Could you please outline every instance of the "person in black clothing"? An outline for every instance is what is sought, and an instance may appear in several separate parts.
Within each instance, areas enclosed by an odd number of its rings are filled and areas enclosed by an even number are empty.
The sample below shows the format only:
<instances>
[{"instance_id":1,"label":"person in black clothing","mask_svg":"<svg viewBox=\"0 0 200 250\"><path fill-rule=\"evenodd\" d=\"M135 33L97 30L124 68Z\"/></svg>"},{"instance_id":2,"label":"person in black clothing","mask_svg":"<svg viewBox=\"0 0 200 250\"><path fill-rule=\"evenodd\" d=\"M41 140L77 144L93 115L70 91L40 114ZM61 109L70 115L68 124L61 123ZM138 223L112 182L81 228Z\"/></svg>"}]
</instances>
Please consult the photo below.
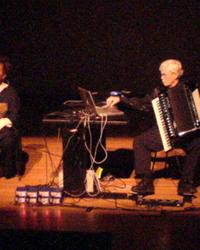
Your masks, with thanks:
<instances>
[{"instance_id":1,"label":"person in black clothing","mask_svg":"<svg viewBox=\"0 0 200 250\"><path fill-rule=\"evenodd\" d=\"M134 150L135 160L135 166L136 174L142 176L141 182L137 185L131 188L134 194L145 195L153 194L154 192L153 176L151 168L151 152L159 151L163 149L161 138L157 125L156 124L141 134L135 137L135 146ZM198 160L200 156L200 130L184 137L178 141L178 145L186 151L181 178L178 185L178 194L182 195L186 193L192 194L197 191L194 184L194 173ZM166 91L172 94L179 90L180 86L185 83L182 80L183 70L181 62L172 58L161 63L159 68L161 75L161 80ZM129 100L123 96L119 97L112 97L112 96L107 99L107 105L114 105L120 102L126 103L131 107L136 108L140 110L149 111L152 109L151 101L158 96L161 91L158 87L150 94L148 94L142 99L134 97L129 99Z\"/></svg>"},{"instance_id":2,"label":"person in black clothing","mask_svg":"<svg viewBox=\"0 0 200 250\"><path fill-rule=\"evenodd\" d=\"M4 177L8 179L12 178L12 177L16 176L17 172L16 160L19 143L19 138L17 128L17 124L19 108L19 97L14 89L9 83L7 79L8 74L11 68L11 65L8 58L0 55L0 177Z\"/></svg>"}]
</instances>

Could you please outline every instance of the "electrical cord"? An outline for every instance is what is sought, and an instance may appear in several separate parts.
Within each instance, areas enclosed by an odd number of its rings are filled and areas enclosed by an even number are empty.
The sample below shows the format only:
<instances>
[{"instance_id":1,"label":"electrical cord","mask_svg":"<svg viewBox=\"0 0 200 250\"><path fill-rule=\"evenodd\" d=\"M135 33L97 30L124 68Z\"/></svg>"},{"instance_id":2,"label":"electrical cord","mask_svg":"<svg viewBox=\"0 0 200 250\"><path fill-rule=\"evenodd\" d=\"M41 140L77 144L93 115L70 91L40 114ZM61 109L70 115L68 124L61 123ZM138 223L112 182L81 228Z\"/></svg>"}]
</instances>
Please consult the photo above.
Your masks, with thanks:
<instances>
[{"instance_id":1,"label":"electrical cord","mask_svg":"<svg viewBox=\"0 0 200 250\"><path fill-rule=\"evenodd\" d=\"M43 135L44 144L46 151L47 155L48 155L51 165L52 171L56 170L55 169L55 167L52 157L52 155L48 146L47 139L46 140L46 135Z\"/></svg>"},{"instance_id":2,"label":"electrical cord","mask_svg":"<svg viewBox=\"0 0 200 250\"><path fill-rule=\"evenodd\" d=\"M89 154L91 163L89 169L87 170L94 170L94 164L101 164L106 160L108 155L106 150L104 146L103 147L102 139L104 130L107 124L107 116L103 117L104 116L101 117L100 128L100 135L98 140L94 148L94 153L92 152L93 146L93 138L90 123L91 125L90 119L90 115L86 115L85 117L85 121L84 125L88 132L89 136L89 146L86 139L86 135L84 133L84 143L85 147ZM101 190L100 181L99 183L98 176L97 178L95 171L93 175L91 178L93 178L93 183L95 186L97 190L95 193L86 191L87 195L91 197L95 197L100 194ZM104 155L103 159L97 161L96 156L97 158L97 153L99 148L102 148L105 155ZM87 176L86 174L85 185L87 185Z\"/></svg>"},{"instance_id":3,"label":"electrical cord","mask_svg":"<svg viewBox=\"0 0 200 250\"><path fill-rule=\"evenodd\" d=\"M45 160L46 164L45 163L46 170L46 181L47 185L49 185L48 180L48 166L47 161L48 163L48 157L50 161L50 165L52 169L52 172L54 172L56 167L55 166L54 162L52 158L52 155L57 156L59 156L51 153L49 148L48 145L46 135L43 130L44 149L45 148L44 152L46 153L46 159L45 157L46 161ZM59 135L59 130L58 132L58 137ZM57 140L58 142L58 139Z\"/></svg>"},{"instance_id":4,"label":"electrical cord","mask_svg":"<svg viewBox=\"0 0 200 250\"><path fill-rule=\"evenodd\" d=\"M95 162L99 162L95 160L97 153L98 147L99 145L103 146L102 141L101 143L103 131L105 127L106 123L104 124L103 125L103 130L101 127L101 134L96 146L94 156L92 154L92 135L90 127L90 118L87 113L82 118L83 123L85 128L88 129L89 133L89 141L90 139L89 147L87 144L85 144L86 142L85 134L83 134L84 140L84 145L86 145L87 145L86 148L90 154L91 164L92 167ZM95 185L97 189L97 192L93 193L87 192L86 189L82 191L82 192L78 194L74 194L71 192L65 190L64 193L65 193L73 197L79 197L85 194L86 193L89 195L87 196L93 197L97 196L101 191L100 184L98 179L96 176L96 174L94 174L94 178L93 180ZM86 187L87 179L85 178L84 182L84 186ZM68 148L68 144L70 141L69 139L66 145L66 148ZM67 151L66 150L65 148L63 154ZM102 126L102 121L101 124ZM101 160L100 162L102 162ZM78 127L77 128L78 130ZM91 170L91 167L90 168Z\"/></svg>"},{"instance_id":5,"label":"electrical cord","mask_svg":"<svg viewBox=\"0 0 200 250\"><path fill-rule=\"evenodd\" d=\"M113 187L119 189L126 189L127 185L126 184L122 179L118 178L117 180L120 180L123 186L119 187L121 186L113 185L114 184L109 185L110 182L112 182L112 180L108 180L106 184L104 185L105 184L101 182L102 187L105 189L109 187Z\"/></svg>"},{"instance_id":6,"label":"electrical cord","mask_svg":"<svg viewBox=\"0 0 200 250\"><path fill-rule=\"evenodd\" d=\"M92 138L93 138L90 125L90 116L87 116L86 118L86 122L85 127L86 125L88 130L89 136L89 144L88 146L87 141L85 137L84 143L85 147L88 152L90 156L91 161L91 165L90 165L89 169L93 169L94 164L102 164L107 159L108 155L106 148L103 146L102 139L104 130L107 124L107 116L103 117L101 117L100 128L100 135L95 147L94 154L92 152L92 145L93 143ZM102 148L105 155L102 160L96 161L97 153L99 147ZM104 119L105 117L105 121Z\"/></svg>"}]
</instances>

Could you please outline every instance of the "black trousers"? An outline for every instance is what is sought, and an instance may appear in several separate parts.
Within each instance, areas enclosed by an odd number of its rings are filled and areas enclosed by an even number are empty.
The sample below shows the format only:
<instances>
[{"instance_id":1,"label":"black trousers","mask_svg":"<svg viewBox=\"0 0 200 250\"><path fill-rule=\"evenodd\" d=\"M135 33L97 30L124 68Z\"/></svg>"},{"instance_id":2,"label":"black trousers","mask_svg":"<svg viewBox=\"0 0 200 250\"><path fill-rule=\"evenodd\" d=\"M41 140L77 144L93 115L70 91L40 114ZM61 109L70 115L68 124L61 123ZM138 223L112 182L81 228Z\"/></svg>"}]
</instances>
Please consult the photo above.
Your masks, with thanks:
<instances>
[{"instance_id":1,"label":"black trousers","mask_svg":"<svg viewBox=\"0 0 200 250\"><path fill-rule=\"evenodd\" d=\"M0 133L0 166L3 170L3 173L6 178L9 178L15 176L17 173L16 161L18 148L18 142L19 142L17 134L16 135L15 131L11 130L12 131L6 131L6 133Z\"/></svg>"},{"instance_id":2,"label":"black trousers","mask_svg":"<svg viewBox=\"0 0 200 250\"><path fill-rule=\"evenodd\" d=\"M162 143L159 131L156 125L143 133L135 137L135 164L136 174L147 176L151 176L151 152L154 151L154 152L159 151L163 149ZM200 131L197 132L184 137L177 142L177 147L181 147L186 151L186 155L184 161L182 173L182 178L193 181L194 177L194 173L196 165L200 156Z\"/></svg>"}]
</instances>

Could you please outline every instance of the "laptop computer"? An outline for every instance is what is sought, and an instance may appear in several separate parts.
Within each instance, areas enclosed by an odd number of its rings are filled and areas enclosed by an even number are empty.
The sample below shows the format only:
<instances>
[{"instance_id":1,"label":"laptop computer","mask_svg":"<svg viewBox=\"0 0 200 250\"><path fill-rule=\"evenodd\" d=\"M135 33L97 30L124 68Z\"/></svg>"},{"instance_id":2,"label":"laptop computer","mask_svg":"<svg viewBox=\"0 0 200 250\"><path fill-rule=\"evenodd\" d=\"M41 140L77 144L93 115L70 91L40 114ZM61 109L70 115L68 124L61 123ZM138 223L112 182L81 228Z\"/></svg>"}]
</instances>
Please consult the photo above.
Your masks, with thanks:
<instances>
[{"instance_id":1,"label":"laptop computer","mask_svg":"<svg viewBox=\"0 0 200 250\"><path fill-rule=\"evenodd\" d=\"M96 106L94 99L92 95L91 91L88 90L80 87L78 87L78 89L80 96L83 101L85 105L86 112L89 114L99 116L117 116L124 115L124 112L120 110L115 106L109 107L105 105L103 106Z\"/></svg>"}]
</instances>

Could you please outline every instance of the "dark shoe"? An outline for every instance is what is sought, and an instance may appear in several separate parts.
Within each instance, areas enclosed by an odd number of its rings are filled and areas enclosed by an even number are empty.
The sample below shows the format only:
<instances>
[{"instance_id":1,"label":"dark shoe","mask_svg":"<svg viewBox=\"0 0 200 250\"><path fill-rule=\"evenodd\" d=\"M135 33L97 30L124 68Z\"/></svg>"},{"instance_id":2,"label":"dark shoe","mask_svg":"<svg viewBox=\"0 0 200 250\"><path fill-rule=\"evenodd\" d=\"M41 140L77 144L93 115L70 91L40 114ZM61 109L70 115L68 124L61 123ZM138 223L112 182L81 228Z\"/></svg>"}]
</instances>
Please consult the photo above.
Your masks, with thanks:
<instances>
[{"instance_id":1,"label":"dark shoe","mask_svg":"<svg viewBox=\"0 0 200 250\"><path fill-rule=\"evenodd\" d=\"M192 195L198 191L196 189L193 182L185 180L180 180L178 184L178 194L181 195Z\"/></svg>"},{"instance_id":2,"label":"dark shoe","mask_svg":"<svg viewBox=\"0 0 200 250\"><path fill-rule=\"evenodd\" d=\"M17 173L19 176L23 176L25 172L26 168L26 165L22 163L19 165L18 164Z\"/></svg>"},{"instance_id":3,"label":"dark shoe","mask_svg":"<svg viewBox=\"0 0 200 250\"><path fill-rule=\"evenodd\" d=\"M24 151L22 151L20 155L20 158L19 156L16 163L17 173L19 176L23 176L25 172L26 168L26 165L29 159L29 155Z\"/></svg>"},{"instance_id":4,"label":"dark shoe","mask_svg":"<svg viewBox=\"0 0 200 250\"><path fill-rule=\"evenodd\" d=\"M154 194L154 190L153 179L143 179L139 184L133 187L132 187L131 191L132 189L133 194L140 195L147 195Z\"/></svg>"},{"instance_id":5,"label":"dark shoe","mask_svg":"<svg viewBox=\"0 0 200 250\"><path fill-rule=\"evenodd\" d=\"M0 168L0 178L3 177L4 177L4 173L2 168Z\"/></svg>"},{"instance_id":6,"label":"dark shoe","mask_svg":"<svg viewBox=\"0 0 200 250\"><path fill-rule=\"evenodd\" d=\"M16 171L13 172L5 173L5 175L4 175L6 179L10 179L16 176Z\"/></svg>"}]
</instances>

